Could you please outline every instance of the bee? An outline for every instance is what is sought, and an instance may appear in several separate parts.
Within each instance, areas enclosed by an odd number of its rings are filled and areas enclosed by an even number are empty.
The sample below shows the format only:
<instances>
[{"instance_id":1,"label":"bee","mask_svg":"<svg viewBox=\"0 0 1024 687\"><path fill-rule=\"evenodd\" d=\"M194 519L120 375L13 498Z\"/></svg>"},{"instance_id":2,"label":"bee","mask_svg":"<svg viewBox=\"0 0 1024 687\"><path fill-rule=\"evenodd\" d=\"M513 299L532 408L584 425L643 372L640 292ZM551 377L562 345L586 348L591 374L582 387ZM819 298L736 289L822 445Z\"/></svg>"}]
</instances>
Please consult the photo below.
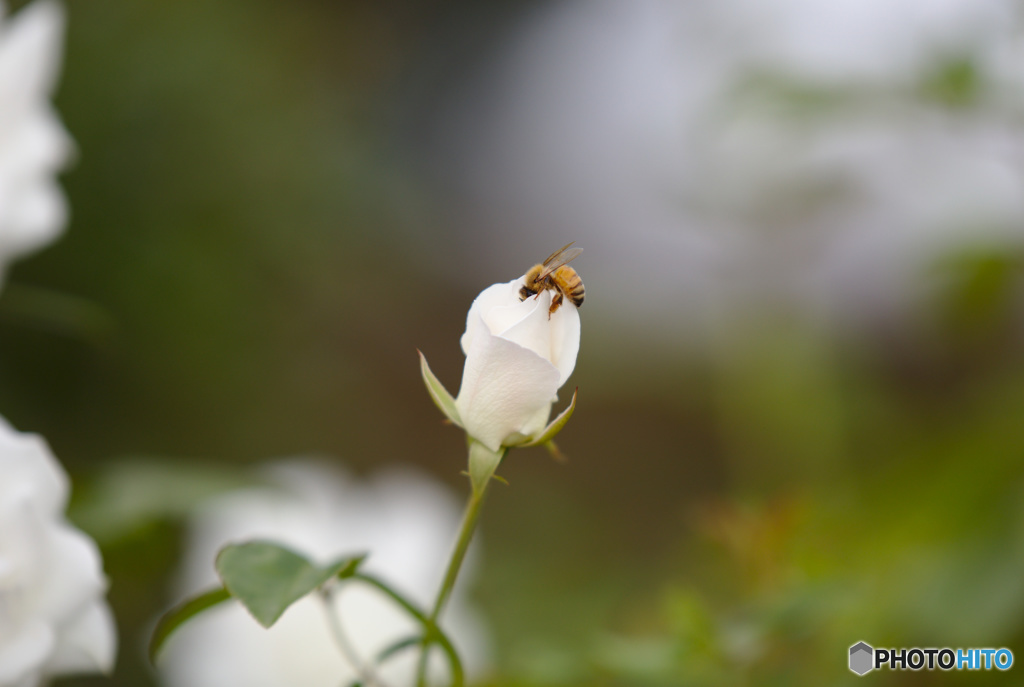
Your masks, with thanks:
<instances>
[{"instance_id":1,"label":"bee","mask_svg":"<svg viewBox=\"0 0 1024 687\"><path fill-rule=\"evenodd\" d=\"M584 302L585 290L581 279L577 272L567 264L583 252L583 248L570 248L576 242L571 242L548 257L543 263L535 265L526 273L523 286L520 290L520 300L522 301L531 296L537 297L544 290L554 291L549 310L549 319L558 309L566 297L577 309Z\"/></svg>"}]
</instances>

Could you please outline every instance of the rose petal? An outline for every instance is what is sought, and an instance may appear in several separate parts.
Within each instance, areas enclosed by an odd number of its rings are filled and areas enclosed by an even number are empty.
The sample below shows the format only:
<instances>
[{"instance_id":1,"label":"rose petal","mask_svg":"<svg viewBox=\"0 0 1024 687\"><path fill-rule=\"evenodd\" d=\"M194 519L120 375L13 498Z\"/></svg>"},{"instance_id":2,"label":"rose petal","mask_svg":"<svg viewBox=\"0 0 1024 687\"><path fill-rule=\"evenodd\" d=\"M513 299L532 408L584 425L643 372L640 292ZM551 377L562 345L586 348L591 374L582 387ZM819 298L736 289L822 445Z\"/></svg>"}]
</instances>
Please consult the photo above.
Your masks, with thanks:
<instances>
[{"instance_id":1,"label":"rose petal","mask_svg":"<svg viewBox=\"0 0 1024 687\"><path fill-rule=\"evenodd\" d=\"M559 386L563 385L573 371L578 353L580 336L580 320L577 308L566 302L548 318L552 291L543 291L537 296L519 302L519 291L523 284L523 277L507 283L493 285L480 294L471 307L467 322L467 329L461 340L463 352L468 351L482 319L491 333L524 346L551 362L558 368L560 375Z\"/></svg>"},{"instance_id":2,"label":"rose petal","mask_svg":"<svg viewBox=\"0 0 1024 687\"><path fill-rule=\"evenodd\" d=\"M515 432L521 432L529 422L535 421L540 409L549 406L558 388L559 371L556 367L534 352L518 344L490 334L481 324L482 329L477 332L468 351L462 382L456 405L468 433L493 451L497 451L506 437Z\"/></svg>"},{"instance_id":3,"label":"rose petal","mask_svg":"<svg viewBox=\"0 0 1024 687\"><path fill-rule=\"evenodd\" d=\"M546 425L551 411L552 403L550 402L538 408L536 413L527 420L519 431L524 436L532 436L543 429Z\"/></svg>"},{"instance_id":4,"label":"rose petal","mask_svg":"<svg viewBox=\"0 0 1024 687\"><path fill-rule=\"evenodd\" d=\"M35 601L35 613L52 621L62 623L76 616L93 600L101 596L105 589L106 583L102 573L100 555L94 542L81 532L63 523L54 523L49 532L48 541L37 544L47 547L47 569L44 573L45 578Z\"/></svg>"},{"instance_id":5,"label":"rose petal","mask_svg":"<svg viewBox=\"0 0 1024 687\"><path fill-rule=\"evenodd\" d=\"M13 98L8 102L21 103L44 99L53 91L62 57L62 42L64 30L64 13L61 4L47 0L37 0L21 10L9 20L9 24L0 35L0 82L5 86L3 96Z\"/></svg>"},{"instance_id":6,"label":"rose petal","mask_svg":"<svg viewBox=\"0 0 1024 687\"><path fill-rule=\"evenodd\" d=\"M33 501L39 512L55 515L62 513L66 506L69 490L68 479L63 469L53 456L46 442L37 435L17 432L0 416L0 469L6 477L0 483L0 495L11 489L19 489L30 486L33 491Z\"/></svg>"},{"instance_id":7,"label":"rose petal","mask_svg":"<svg viewBox=\"0 0 1024 687\"><path fill-rule=\"evenodd\" d=\"M529 305L523 306L523 302L519 301L519 290L522 285L522 278L506 283L494 284L480 293L471 305L467 318L466 330L460 341L463 352L468 355L473 341L479 332L486 330L493 334L498 334L519 319L525 316L529 310ZM484 320L485 313L489 313L496 308L515 308L517 305L522 307L521 313L510 312L508 316L511 321L505 322Z\"/></svg>"},{"instance_id":8,"label":"rose petal","mask_svg":"<svg viewBox=\"0 0 1024 687\"><path fill-rule=\"evenodd\" d=\"M41 102L32 106L29 112L14 121L5 123L6 130L0 130L0 177L8 178L13 182L24 178L32 184L41 177L46 178L61 169L73 150L73 143L56 115L47 103Z\"/></svg>"},{"instance_id":9,"label":"rose petal","mask_svg":"<svg viewBox=\"0 0 1024 687\"><path fill-rule=\"evenodd\" d=\"M16 685L28 679L37 670L54 646L55 638L50 628L44 623L35 621L19 629L15 637L5 642L0 648L0 685Z\"/></svg>"},{"instance_id":10,"label":"rose petal","mask_svg":"<svg viewBox=\"0 0 1024 687\"><path fill-rule=\"evenodd\" d=\"M484 316L493 334L531 350L543 359L550 361L551 351L551 322L549 315L551 296L550 291L544 291L537 296L528 298L516 308L494 308ZM497 328L491 323L496 321L507 326ZM517 317L507 316L512 309Z\"/></svg>"},{"instance_id":11,"label":"rose petal","mask_svg":"<svg viewBox=\"0 0 1024 687\"><path fill-rule=\"evenodd\" d=\"M577 309L573 304L565 303L552 316L550 323L551 346L549 359L559 371L559 388L565 383L574 370L579 350L581 331L580 317Z\"/></svg>"},{"instance_id":12,"label":"rose petal","mask_svg":"<svg viewBox=\"0 0 1024 687\"><path fill-rule=\"evenodd\" d=\"M13 204L6 216L7 227L0 245L0 251L9 256L17 256L29 253L48 244L60 235L67 218L67 208L64 196L58 185L53 180L46 179L20 185L17 202Z\"/></svg>"},{"instance_id":13,"label":"rose petal","mask_svg":"<svg viewBox=\"0 0 1024 687\"><path fill-rule=\"evenodd\" d=\"M46 666L46 673L56 675L99 671L108 673L112 670L116 654L116 629L110 609L104 601L97 600L86 607L83 611L61 628L58 635L56 648Z\"/></svg>"}]
</instances>

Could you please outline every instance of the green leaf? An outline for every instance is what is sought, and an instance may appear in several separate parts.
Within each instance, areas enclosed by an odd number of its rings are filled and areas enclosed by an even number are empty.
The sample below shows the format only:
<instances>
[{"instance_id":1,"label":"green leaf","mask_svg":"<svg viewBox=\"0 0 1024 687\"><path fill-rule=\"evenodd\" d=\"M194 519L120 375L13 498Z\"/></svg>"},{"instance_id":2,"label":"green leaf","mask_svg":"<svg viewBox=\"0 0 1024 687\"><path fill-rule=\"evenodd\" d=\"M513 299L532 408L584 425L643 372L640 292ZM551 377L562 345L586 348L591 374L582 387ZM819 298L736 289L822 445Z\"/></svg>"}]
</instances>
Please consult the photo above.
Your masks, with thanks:
<instances>
[{"instance_id":1,"label":"green leaf","mask_svg":"<svg viewBox=\"0 0 1024 687\"><path fill-rule=\"evenodd\" d=\"M462 427L462 423L455 405L454 399L432 372L423 353L417 350L420 358L421 373L429 394L436 405L453 424Z\"/></svg>"},{"instance_id":2,"label":"green leaf","mask_svg":"<svg viewBox=\"0 0 1024 687\"><path fill-rule=\"evenodd\" d=\"M569 406L560 414L535 438L518 446L527 447L550 443L554 438L562 429L572 416L575 409L578 392L578 387L574 393Z\"/></svg>"},{"instance_id":3,"label":"green leaf","mask_svg":"<svg viewBox=\"0 0 1024 687\"><path fill-rule=\"evenodd\" d=\"M221 587L206 592L183 602L165 613L158 621L149 644L149 659L153 663L169 636L180 626L188 620L202 612L231 598L230 594L227 589Z\"/></svg>"},{"instance_id":4,"label":"green leaf","mask_svg":"<svg viewBox=\"0 0 1024 687\"><path fill-rule=\"evenodd\" d=\"M494 452L479 442L470 439L468 465L472 488L477 495L483 491L503 458L507 450L503 446L498 452Z\"/></svg>"},{"instance_id":5,"label":"green leaf","mask_svg":"<svg viewBox=\"0 0 1024 687\"><path fill-rule=\"evenodd\" d=\"M221 549L216 560L216 568L225 587L232 596L240 600L257 621L265 628L271 627L290 605L337 575L351 576L366 555L347 557L324 567L318 567L296 552L275 543L266 541L253 541L240 544L231 544Z\"/></svg>"}]
</instances>

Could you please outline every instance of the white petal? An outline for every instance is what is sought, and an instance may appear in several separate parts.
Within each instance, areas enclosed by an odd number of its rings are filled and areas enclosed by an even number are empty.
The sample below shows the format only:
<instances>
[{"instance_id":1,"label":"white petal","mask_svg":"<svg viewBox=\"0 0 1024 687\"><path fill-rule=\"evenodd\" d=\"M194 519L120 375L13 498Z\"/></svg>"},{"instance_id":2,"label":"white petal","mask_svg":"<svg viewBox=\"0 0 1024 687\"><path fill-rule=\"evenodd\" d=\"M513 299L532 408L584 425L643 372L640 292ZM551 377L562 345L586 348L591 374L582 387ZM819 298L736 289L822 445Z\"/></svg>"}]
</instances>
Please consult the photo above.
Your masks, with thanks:
<instances>
[{"instance_id":1,"label":"white petal","mask_svg":"<svg viewBox=\"0 0 1024 687\"><path fill-rule=\"evenodd\" d=\"M487 330L494 334L498 334L526 315L529 311L529 303L519 301L519 291L523 283L522 278L506 283L495 284L482 291L473 302L468 313L466 330L460 341L463 352L467 355L477 334L482 331ZM513 312L506 315L511 320L507 322L485 319L485 315L497 308L514 308L518 305L523 307L522 312L517 314Z\"/></svg>"},{"instance_id":2,"label":"white petal","mask_svg":"<svg viewBox=\"0 0 1024 687\"><path fill-rule=\"evenodd\" d=\"M573 372L579 350L581 331L580 319L578 310L573 304L564 303L552 316L550 323L551 346L549 359L559 371L559 387L561 387Z\"/></svg>"},{"instance_id":3,"label":"white petal","mask_svg":"<svg viewBox=\"0 0 1024 687\"><path fill-rule=\"evenodd\" d=\"M69 490L68 478L63 469L53 456L46 442L39 435L17 432L0 416L0 471L5 475L0 484L0 499L9 489L20 489L27 486L32 489L34 501L39 512L55 515L62 514L66 506Z\"/></svg>"},{"instance_id":4,"label":"white petal","mask_svg":"<svg viewBox=\"0 0 1024 687\"><path fill-rule=\"evenodd\" d=\"M0 80L5 86L3 96L14 103L19 104L43 99L51 93L55 84L61 62L64 25L64 13L61 4L47 0L37 0L20 11L11 18L7 27L0 35Z\"/></svg>"},{"instance_id":5,"label":"white petal","mask_svg":"<svg viewBox=\"0 0 1024 687\"><path fill-rule=\"evenodd\" d=\"M47 566L35 603L35 612L41 616L61 624L78 615L89 604L104 592L106 583L101 571L100 556L94 542L82 533L65 524L54 523L49 533L48 541L38 544L47 547Z\"/></svg>"},{"instance_id":6,"label":"white petal","mask_svg":"<svg viewBox=\"0 0 1024 687\"><path fill-rule=\"evenodd\" d=\"M56 649L45 667L48 675L60 675L99 671L108 673L112 670L116 654L116 628L110 609L104 601L96 600L59 630Z\"/></svg>"},{"instance_id":7,"label":"white petal","mask_svg":"<svg viewBox=\"0 0 1024 687\"><path fill-rule=\"evenodd\" d=\"M4 233L0 237L0 251L9 256L22 255L48 244L58 236L66 223L68 211L65 198L59 186L53 179L41 178L32 182L26 183L15 189L17 198L5 216L6 226L2 227Z\"/></svg>"},{"instance_id":8,"label":"white petal","mask_svg":"<svg viewBox=\"0 0 1024 687\"><path fill-rule=\"evenodd\" d=\"M473 341L482 329L482 323L490 333L519 344L553 363L559 372L559 388L568 379L574 368L579 348L580 334L580 321L577 308L566 302L549 318L548 314L552 296L552 291L543 291L537 296L528 298L524 301L519 301L519 291L523 284L523 277L507 283L496 284L486 289L474 300L467 318L467 326L460 342L464 353L468 353Z\"/></svg>"},{"instance_id":9,"label":"white petal","mask_svg":"<svg viewBox=\"0 0 1024 687\"><path fill-rule=\"evenodd\" d=\"M38 669L52 649L55 641L52 631L44 622L33 622L20 629L15 637L0 646L0 685L14 685L25 681L31 684L30 678Z\"/></svg>"},{"instance_id":10,"label":"white petal","mask_svg":"<svg viewBox=\"0 0 1024 687\"><path fill-rule=\"evenodd\" d=\"M464 369L462 383L456 404L468 434L495 452L510 434L522 431L528 422L535 419L540 409L548 406L558 389L559 371L549 362L532 351L508 340L480 331L472 340Z\"/></svg>"},{"instance_id":11,"label":"white petal","mask_svg":"<svg viewBox=\"0 0 1024 687\"><path fill-rule=\"evenodd\" d=\"M545 428L548 422L551 412L552 403L550 402L539 408L535 414L525 422L519 432L524 436L532 436L538 433Z\"/></svg>"},{"instance_id":12,"label":"white petal","mask_svg":"<svg viewBox=\"0 0 1024 687\"><path fill-rule=\"evenodd\" d=\"M81 671L110 667L114 649L113 621L101 597L106 587L96 543L63 519L68 493L68 478L40 436L16 432L0 417L0 564L0 685L36 685L43 677L68 670Z\"/></svg>"},{"instance_id":13,"label":"white petal","mask_svg":"<svg viewBox=\"0 0 1024 687\"><path fill-rule=\"evenodd\" d=\"M57 115L47 103L33 103L26 113L12 122L0 122L3 126L0 130L0 178L9 179L11 184L24 179L30 184L40 178L45 178L62 168L73 150L73 144Z\"/></svg>"},{"instance_id":14,"label":"white petal","mask_svg":"<svg viewBox=\"0 0 1024 687\"><path fill-rule=\"evenodd\" d=\"M494 307L484 316L492 333L532 351L545 360L551 361L551 322L549 315L551 292L545 291L511 307Z\"/></svg>"}]
</instances>

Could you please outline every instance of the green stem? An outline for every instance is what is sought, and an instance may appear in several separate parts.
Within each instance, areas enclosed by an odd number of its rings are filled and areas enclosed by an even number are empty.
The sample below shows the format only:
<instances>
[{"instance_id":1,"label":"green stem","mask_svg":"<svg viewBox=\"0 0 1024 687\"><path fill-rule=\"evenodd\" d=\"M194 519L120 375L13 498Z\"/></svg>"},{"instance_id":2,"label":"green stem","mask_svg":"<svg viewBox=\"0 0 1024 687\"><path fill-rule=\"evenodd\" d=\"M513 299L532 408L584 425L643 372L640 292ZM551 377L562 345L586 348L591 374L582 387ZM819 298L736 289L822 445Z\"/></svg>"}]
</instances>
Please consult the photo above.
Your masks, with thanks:
<instances>
[{"instance_id":1,"label":"green stem","mask_svg":"<svg viewBox=\"0 0 1024 687\"><path fill-rule=\"evenodd\" d=\"M472 484L472 489L454 550L448 565L444 578L428 620L430 625L437 626L439 618L452 594L456 581L476 528L487 488L495 470L505 452L502 448L497 454L490 451L477 442L470 440L469 468ZM417 669L417 687L426 687L426 671L431 641L425 638Z\"/></svg>"},{"instance_id":2,"label":"green stem","mask_svg":"<svg viewBox=\"0 0 1024 687\"><path fill-rule=\"evenodd\" d=\"M403 596L377 577L364 573L357 572L351 575L351 579L361 581L377 589L394 601L420 623L424 628L425 636L432 637L432 641L437 643L448 657L452 673L452 679L453 687L462 687L464 683L464 674L461 662L454 647L448 637L428 618L426 614L409 601Z\"/></svg>"},{"instance_id":3,"label":"green stem","mask_svg":"<svg viewBox=\"0 0 1024 687\"><path fill-rule=\"evenodd\" d=\"M471 494L463 520L458 539L443 582L429 619L436 623L449 599L453 591L456 580L476 527L484 497L484 490Z\"/></svg>"}]
</instances>

